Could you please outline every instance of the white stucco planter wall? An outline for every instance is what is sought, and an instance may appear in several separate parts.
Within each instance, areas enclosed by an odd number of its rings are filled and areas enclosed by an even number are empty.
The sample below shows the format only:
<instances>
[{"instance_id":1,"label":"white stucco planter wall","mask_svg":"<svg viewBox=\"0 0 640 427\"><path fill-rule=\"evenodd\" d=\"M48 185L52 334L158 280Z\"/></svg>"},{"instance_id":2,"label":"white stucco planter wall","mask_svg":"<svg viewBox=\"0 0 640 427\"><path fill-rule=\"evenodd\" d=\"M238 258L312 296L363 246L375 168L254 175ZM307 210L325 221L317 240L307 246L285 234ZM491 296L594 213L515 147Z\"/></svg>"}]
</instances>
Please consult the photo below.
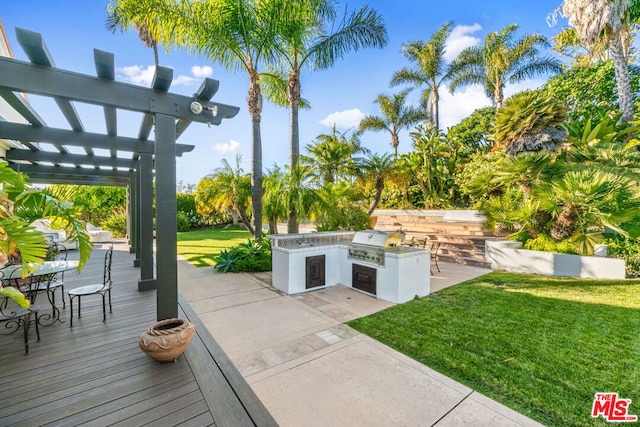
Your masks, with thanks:
<instances>
[{"instance_id":1,"label":"white stucco planter wall","mask_svg":"<svg viewBox=\"0 0 640 427\"><path fill-rule=\"evenodd\" d=\"M557 276L604 279L625 279L625 260L611 258L571 255L521 249L523 243L510 241L486 241L486 260L491 263L492 269L505 271Z\"/></svg>"}]
</instances>

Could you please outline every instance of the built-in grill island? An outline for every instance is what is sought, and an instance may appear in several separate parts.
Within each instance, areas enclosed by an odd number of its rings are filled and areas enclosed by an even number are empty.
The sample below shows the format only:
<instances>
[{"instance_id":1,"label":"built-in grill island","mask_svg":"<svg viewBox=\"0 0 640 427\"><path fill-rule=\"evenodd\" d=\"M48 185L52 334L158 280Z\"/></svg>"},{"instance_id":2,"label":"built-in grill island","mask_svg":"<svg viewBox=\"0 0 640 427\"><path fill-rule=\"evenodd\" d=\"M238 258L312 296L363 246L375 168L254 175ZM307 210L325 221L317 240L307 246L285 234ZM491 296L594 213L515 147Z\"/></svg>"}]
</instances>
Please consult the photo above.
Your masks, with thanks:
<instances>
[{"instance_id":1,"label":"built-in grill island","mask_svg":"<svg viewBox=\"0 0 640 427\"><path fill-rule=\"evenodd\" d=\"M374 230L368 230L357 232L332 232L299 234L273 235L267 236L272 239L273 275L273 286L289 295L329 286L340 285L348 286L379 298L396 303L406 302L417 296L427 296L430 291L430 254L428 250L402 246L402 236L400 232L385 232Z\"/></svg>"}]
</instances>

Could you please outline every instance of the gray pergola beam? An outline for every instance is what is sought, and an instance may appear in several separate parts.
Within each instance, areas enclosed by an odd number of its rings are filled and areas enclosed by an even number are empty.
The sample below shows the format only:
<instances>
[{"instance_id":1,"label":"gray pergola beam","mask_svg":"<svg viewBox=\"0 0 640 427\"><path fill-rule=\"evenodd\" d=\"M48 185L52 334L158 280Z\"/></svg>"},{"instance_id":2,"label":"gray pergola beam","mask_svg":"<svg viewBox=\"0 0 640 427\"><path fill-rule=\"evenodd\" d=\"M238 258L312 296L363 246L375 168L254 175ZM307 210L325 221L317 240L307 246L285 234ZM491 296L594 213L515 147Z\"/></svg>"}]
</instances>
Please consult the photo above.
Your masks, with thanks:
<instances>
[{"instance_id":1,"label":"gray pergola beam","mask_svg":"<svg viewBox=\"0 0 640 427\"><path fill-rule=\"evenodd\" d=\"M156 67L156 68L152 82L152 88L160 92L166 92L169 90L173 77L173 70L160 66ZM145 114L143 117L138 134L138 138L144 140L148 139L154 124L154 119L152 114Z\"/></svg>"},{"instance_id":2,"label":"gray pergola beam","mask_svg":"<svg viewBox=\"0 0 640 427\"><path fill-rule=\"evenodd\" d=\"M55 184L78 185L103 186L112 186L125 187L129 184L129 180L118 177L96 176L97 175L87 176L80 176L76 177L72 176L64 176L55 174L37 173L29 173L29 181L36 184L40 183L43 184Z\"/></svg>"},{"instance_id":3,"label":"gray pergola beam","mask_svg":"<svg viewBox=\"0 0 640 427\"><path fill-rule=\"evenodd\" d=\"M102 79L113 81L115 80L115 61L114 56L112 53L96 49L94 49L94 60L97 76ZM107 135L112 136L117 136L117 111L115 107L107 106L103 106ZM110 149L110 154L113 158L117 157L117 151L114 147Z\"/></svg>"},{"instance_id":4,"label":"gray pergola beam","mask_svg":"<svg viewBox=\"0 0 640 427\"><path fill-rule=\"evenodd\" d=\"M189 108L193 98L171 93L150 92L148 88L114 81L110 81L63 70L39 67L28 63L0 56L0 75L2 75L1 85L13 91L32 93L45 96L65 98L96 105L105 105L137 112L162 114L190 120L195 122L219 125L223 119L235 117L240 108L219 103L201 103L206 107L217 107L218 113L216 117L206 114L197 115L191 112Z\"/></svg>"},{"instance_id":5,"label":"gray pergola beam","mask_svg":"<svg viewBox=\"0 0 640 427\"><path fill-rule=\"evenodd\" d=\"M33 165L9 162L9 165L12 169L29 175L37 173L43 173L53 175L62 175L80 177L89 177L98 175L103 176L110 177L129 178L129 171L123 170L101 169L97 171L95 169L72 167L56 166Z\"/></svg>"},{"instance_id":6,"label":"gray pergola beam","mask_svg":"<svg viewBox=\"0 0 640 427\"><path fill-rule=\"evenodd\" d=\"M34 126L39 127L45 126L44 120L39 115L32 107L22 95L17 95L12 91L2 87L0 87L0 95L10 106L30 123Z\"/></svg>"},{"instance_id":7,"label":"gray pergola beam","mask_svg":"<svg viewBox=\"0 0 640 427\"><path fill-rule=\"evenodd\" d=\"M77 166L83 165L88 167L95 166L100 166L116 168L124 168L133 169L137 167L137 161L130 159L120 159L116 158L91 155L86 155L66 153L67 154L41 151L36 151L17 149L11 149L6 154L7 160L20 160L32 162L49 162L57 164L64 163L73 164Z\"/></svg>"},{"instance_id":8,"label":"gray pergola beam","mask_svg":"<svg viewBox=\"0 0 640 427\"><path fill-rule=\"evenodd\" d=\"M195 101L209 101L215 94L218 90L219 86L219 82L216 80L208 78L205 78L198 90L194 95ZM180 119L176 125L176 138L178 138L188 127L192 122L189 120L184 119Z\"/></svg>"},{"instance_id":9,"label":"gray pergola beam","mask_svg":"<svg viewBox=\"0 0 640 427\"><path fill-rule=\"evenodd\" d=\"M153 141L141 141L135 138L116 136L85 132L79 133L67 130L44 127L36 127L29 125L8 122L0 120L0 134L2 138L23 141L36 141L54 144L60 144L83 147L88 146L94 148L132 152L136 153L140 152L153 153L155 149ZM185 153L193 150L193 145L176 144L176 155L180 156Z\"/></svg>"}]
</instances>

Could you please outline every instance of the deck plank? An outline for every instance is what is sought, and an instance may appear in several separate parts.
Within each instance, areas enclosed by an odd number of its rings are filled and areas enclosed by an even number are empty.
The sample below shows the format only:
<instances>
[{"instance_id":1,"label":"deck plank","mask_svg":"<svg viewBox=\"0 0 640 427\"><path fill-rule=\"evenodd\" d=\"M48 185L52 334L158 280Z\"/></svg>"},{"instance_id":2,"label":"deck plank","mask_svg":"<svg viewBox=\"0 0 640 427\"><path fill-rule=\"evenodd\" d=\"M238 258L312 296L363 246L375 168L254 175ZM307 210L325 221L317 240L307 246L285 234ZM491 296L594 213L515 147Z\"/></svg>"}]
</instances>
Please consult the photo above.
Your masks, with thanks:
<instances>
[{"instance_id":1,"label":"deck plank","mask_svg":"<svg viewBox=\"0 0 640 427\"><path fill-rule=\"evenodd\" d=\"M196 324L198 330L191 344L176 363L159 363L148 358L138 347L138 337L156 318L156 291L139 292L136 288L140 270L133 267L133 257L123 243L114 246L113 269L113 313L108 313L106 322L102 321L101 297L82 298L82 319L74 318L73 328L69 327L70 304L61 313L62 322L40 328L41 341L37 342L33 328L30 334L30 352L25 356L21 333L0 336L0 362L3 367L0 382L0 426L73 425L107 426L114 425L169 425L200 426L277 425L273 419L202 324L184 299L180 298L180 313ZM102 277L104 246L95 248L91 259L80 274L70 273L65 274L65 290L90 283L99 282ZM42 313L48 311L45 295L38 300Z\"/></svg>"}]
</instances>

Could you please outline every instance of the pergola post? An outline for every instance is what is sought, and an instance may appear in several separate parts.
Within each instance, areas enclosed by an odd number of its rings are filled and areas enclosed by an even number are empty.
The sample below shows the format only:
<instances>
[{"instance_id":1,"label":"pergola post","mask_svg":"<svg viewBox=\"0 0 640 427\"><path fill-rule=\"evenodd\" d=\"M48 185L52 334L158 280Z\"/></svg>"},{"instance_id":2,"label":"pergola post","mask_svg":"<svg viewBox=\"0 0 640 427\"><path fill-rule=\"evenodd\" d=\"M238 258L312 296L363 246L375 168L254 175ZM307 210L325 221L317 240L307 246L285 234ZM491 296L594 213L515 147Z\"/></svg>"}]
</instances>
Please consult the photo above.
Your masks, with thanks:
<instances>
[{"instance_id":1,"label":"pergola post","mask_svg":"<svg viewBox=\"0 0 640 427\"><path fill-rule=\"evenodd\" d=\"M157 270L157 321L178 317L177 254L177 221L176 192L176 165L175 154L176 126L174 118L166 115L156 114L155 121L156 208Z\"/></svg>"},{"instance_id":2,"label":"pergola post","mask_svg":"<svg viewBox=\"0 0 640 427\"><path fill-rule=\"evenodd\" d=\"M127 204L126 208L127 218L127 233L130 249L130 253L136 253L137 239L136 232L137 228L136 223L136 217L135 197L137 185L136 182L136 172L132 172L129 183L127 187L126 200Z\"/></svg>"},{"instance_id":3,"label":"pergola post","mask_svg":"<svg viewBox=\"0 0 640 427\"><path fill-rule=\"evenodd\" d=\"M141 273L141 277L138 283L138 289L141 291L156 289L156 280L154 279L153 250L153 164L152 155L147 153L140 154L140 180L139 184L140 204L139 214L140 232L140 237L139 244L141 256L140 261Z\"/></svg>"},{"instance_id":4,"label":"pergola post","mask_svg":"<svg viewBox=\"0 0 640 427\"><path fill-rule=\"evenodd\" d=\"M140 191L141 173L140 163L137 169L133 173L135 178L132 181L133 208L132 219L132 234L134 243L133 248L135 252L134 267L140 267L141 263L140 232L141 227L140 226L141 221L140 200L141 195Z\"/></svg>"}]
</instances>

